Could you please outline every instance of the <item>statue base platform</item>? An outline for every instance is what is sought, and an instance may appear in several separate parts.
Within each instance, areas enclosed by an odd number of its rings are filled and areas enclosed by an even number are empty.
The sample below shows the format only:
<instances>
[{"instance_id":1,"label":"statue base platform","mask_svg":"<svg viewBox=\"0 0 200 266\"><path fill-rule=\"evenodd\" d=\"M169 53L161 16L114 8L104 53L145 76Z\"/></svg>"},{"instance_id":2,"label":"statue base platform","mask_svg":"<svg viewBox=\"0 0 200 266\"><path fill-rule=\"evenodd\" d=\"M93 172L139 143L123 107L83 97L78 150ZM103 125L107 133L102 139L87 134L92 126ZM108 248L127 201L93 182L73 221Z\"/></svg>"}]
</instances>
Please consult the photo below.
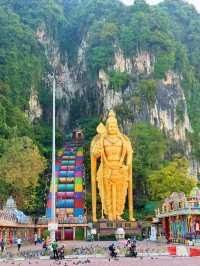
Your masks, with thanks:
<instances>
[{"instance_id":1,"label":"statue base platform","mask_svg":"<svg viewBox=\"0 0 200 266\"><path fill-rule=\"evenodd\" d=\"M118 227L119 228L123 228L125 232L125 234L130 236L131 235L135 234L140 233L141 230L137 221L109 221L105 219L100 219L95 225L96 229L100 236L102 235L103 236L114 235Z\"/></svg>"}]
</instances>

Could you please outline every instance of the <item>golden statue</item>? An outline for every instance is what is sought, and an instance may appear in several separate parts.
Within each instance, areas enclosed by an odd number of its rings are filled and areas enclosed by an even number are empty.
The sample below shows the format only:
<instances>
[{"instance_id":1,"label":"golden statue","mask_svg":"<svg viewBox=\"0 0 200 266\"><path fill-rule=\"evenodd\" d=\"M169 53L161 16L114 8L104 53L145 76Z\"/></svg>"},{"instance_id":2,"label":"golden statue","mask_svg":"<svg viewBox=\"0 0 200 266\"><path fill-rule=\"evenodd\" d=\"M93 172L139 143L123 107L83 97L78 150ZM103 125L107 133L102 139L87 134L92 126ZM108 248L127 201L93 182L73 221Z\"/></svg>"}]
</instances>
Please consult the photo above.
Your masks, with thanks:
<instances>
[{"instance_id":1,"label":"golden statue","mask_svg":"<svg viewBox=\"0 0 200 266\"><path fill-rule=\"evenodd\" d=\"M106 128L101 122L97 128L97 135L93 138L90 151L91 159L91 175L92 197L92 204L93 222L97 222L96 213L96 190L98 185L102 206L102 219L105 214L110 221L122 220L121 215L123 214L127 193L128 190L129 221L135 221L133 217L133 202L132 179L132 154L133 152L131 144L128 138L119 131L117 120L114 112L110 110L106 124ZM97 162L100 158L100 165L97 171Z\"/></svg>"}]
</instances>

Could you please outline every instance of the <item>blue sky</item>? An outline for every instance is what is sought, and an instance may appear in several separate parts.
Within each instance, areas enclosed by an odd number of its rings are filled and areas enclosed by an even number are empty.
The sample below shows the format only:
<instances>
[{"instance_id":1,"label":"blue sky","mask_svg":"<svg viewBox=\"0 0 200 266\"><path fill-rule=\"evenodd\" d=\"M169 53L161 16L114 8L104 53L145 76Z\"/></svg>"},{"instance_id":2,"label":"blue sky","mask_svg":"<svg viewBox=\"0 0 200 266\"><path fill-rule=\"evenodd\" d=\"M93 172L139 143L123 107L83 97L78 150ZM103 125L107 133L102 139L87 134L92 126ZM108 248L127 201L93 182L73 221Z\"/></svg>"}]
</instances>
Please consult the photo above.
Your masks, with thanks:
<instances>
[{"instance_id":1,"label":"blue sky","mask_svg":"<svg viewBox=\"0 0 200 266\"><path fill-rule=\"evenodd\" d=\"M195 6L200 12L200 0L187 0L187 2L189 2L193 4L194 6L195 4ZM163 0L147 0L145 1L151 4L156 4L162 1ZM134 1L135 0L120 0L126 4L132 4Z\"/></svg>"}]
</instances>

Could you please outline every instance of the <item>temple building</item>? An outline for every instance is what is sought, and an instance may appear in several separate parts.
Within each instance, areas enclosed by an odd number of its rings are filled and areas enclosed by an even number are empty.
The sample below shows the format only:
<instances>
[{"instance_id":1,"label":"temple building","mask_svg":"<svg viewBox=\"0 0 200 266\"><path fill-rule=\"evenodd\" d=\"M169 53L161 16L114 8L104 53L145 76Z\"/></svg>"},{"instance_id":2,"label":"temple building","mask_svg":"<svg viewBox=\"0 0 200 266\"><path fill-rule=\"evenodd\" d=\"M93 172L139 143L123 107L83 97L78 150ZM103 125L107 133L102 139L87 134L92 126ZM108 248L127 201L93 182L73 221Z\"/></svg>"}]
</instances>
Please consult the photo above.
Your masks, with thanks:
<instances>
[{"instance_id":1,"label":"temple building","mask_svg":"<svg viewBox=\"0 0 200 266\"><path fill-rule=\"evenodd\" d=\"M23 241L24 242L29 241L33 241L34 237L35 226L32 221L31 217L25 215L22 211L18 210L15 202L11 195L10 196L2 210L0 210L0 239L3 239L2 238L6 241L8 245L16 242L17 237L20 237Z\"/></svg>"},{"instance_id":2,"label":"temple building","mask_svg":"<svg viewBox=\"0 0 200 266\"><path fill-rule=\"evenodd\" d=\"M188 197L183 193L178 193L174 192L170 197L166 198L161 208L155 210L155 217L153 221L153 231L156 231L156 239L161 240L165 239L169 242L180 243L187 243L192 240L196 245L200 240L200 189L197 187L193 188L193 189Z\"/></svg>"}]
</instances>

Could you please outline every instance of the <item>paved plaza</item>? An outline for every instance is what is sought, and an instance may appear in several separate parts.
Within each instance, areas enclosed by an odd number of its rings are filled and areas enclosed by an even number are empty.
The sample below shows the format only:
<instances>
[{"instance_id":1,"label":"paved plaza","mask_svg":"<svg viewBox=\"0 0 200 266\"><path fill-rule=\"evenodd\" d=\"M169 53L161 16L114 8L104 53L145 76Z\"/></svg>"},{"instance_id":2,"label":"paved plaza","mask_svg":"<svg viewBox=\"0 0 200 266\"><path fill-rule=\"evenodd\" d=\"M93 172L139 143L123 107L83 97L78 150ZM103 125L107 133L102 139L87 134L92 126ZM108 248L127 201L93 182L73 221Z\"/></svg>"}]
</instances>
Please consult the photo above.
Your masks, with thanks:
<instances>
[{"instance_id":1,"label":"paved plaza","mask_svg":"<svg viewBox=\"0 0 200 266\"><path fill-rule=\"evenodd\" d=\"M64 245L67 255L90 255L99 254L103 255L107 254L108 248L109 245L113 243L113 241L95 241L91 242L87 241L59 241L58 244L60 246ZM151 241L137 241L137 251L140 253L150 254L152 253L163 254L167 252L167 247L170 245L165 244L155 243ZM33 250L38 251L42 250L42 244L37 244L36 246L32 244L22 244L21 251L29 251ZM7 248L7 251L12 253L14 255L18 255L17 248L16 246L12 246ZM126 243L126 239L125 241L121 241L115 242L120 249L122 250Z\"/></svg>"},{"instance_id":2,"label":"paved plaza","mask_svg":"<svg viewBox=\"0 0 200 266\"><path fill-rule=\"evenodd\" d=\"M25 258L19 256L18 252L16 247L7 248L7 252L13 254L13 257L10 259L0 259L0 266L8 265L24 266L29 265L54 266L58 265L62 266L89 265L93 266L98 265L104 266L109 265L114 265L119 266L123 265L154 266L160 265L163 266L196 266L200 265L200 257L172 257L167 254L167 249L168 245L164 244L156 243L148 241L137 241L137 250L140 255L136 258L127 258L122 255L116 260L113 259L109 260L108 251L108 247L111 242L105 241L88 242L84 241L71 241L67 242L59 242L59 245L65 245L65 251L68 253L65 260L59 261L49 260L48 257L29 258L23 259ZM27 245L23 244L22 247L22 252L41 251L43 246L39 243L37 246L33 245ZM118 247L123 248L124 242L117 242Z\"/></svg>"},{"instance_id":3,"label":"paved plaza","mask_svg":"<svg viewBox=\"0 0 200 266\"><path fill-rule=\"evenodd\" d=\"M160 257L162 258L154 257L149 257L147 258L142 258L144 259L138 258L121 258L118 260L113 260L109 261L108 258L92 258L88 260L84 259L68 260L60 261L46 260L42 260L10 261L4 261L0 262L0 265L4 265L11 266L15 265L18 266L36 265L47 266L54 266L58 265L63 266L87 265L92 266L97 266L101 265L105 266L109 265L110 266L123 266L129 265L142 266L196 266L200 265L200 258L188 258L166 257Z\"/></svg>"}]
</instances>

